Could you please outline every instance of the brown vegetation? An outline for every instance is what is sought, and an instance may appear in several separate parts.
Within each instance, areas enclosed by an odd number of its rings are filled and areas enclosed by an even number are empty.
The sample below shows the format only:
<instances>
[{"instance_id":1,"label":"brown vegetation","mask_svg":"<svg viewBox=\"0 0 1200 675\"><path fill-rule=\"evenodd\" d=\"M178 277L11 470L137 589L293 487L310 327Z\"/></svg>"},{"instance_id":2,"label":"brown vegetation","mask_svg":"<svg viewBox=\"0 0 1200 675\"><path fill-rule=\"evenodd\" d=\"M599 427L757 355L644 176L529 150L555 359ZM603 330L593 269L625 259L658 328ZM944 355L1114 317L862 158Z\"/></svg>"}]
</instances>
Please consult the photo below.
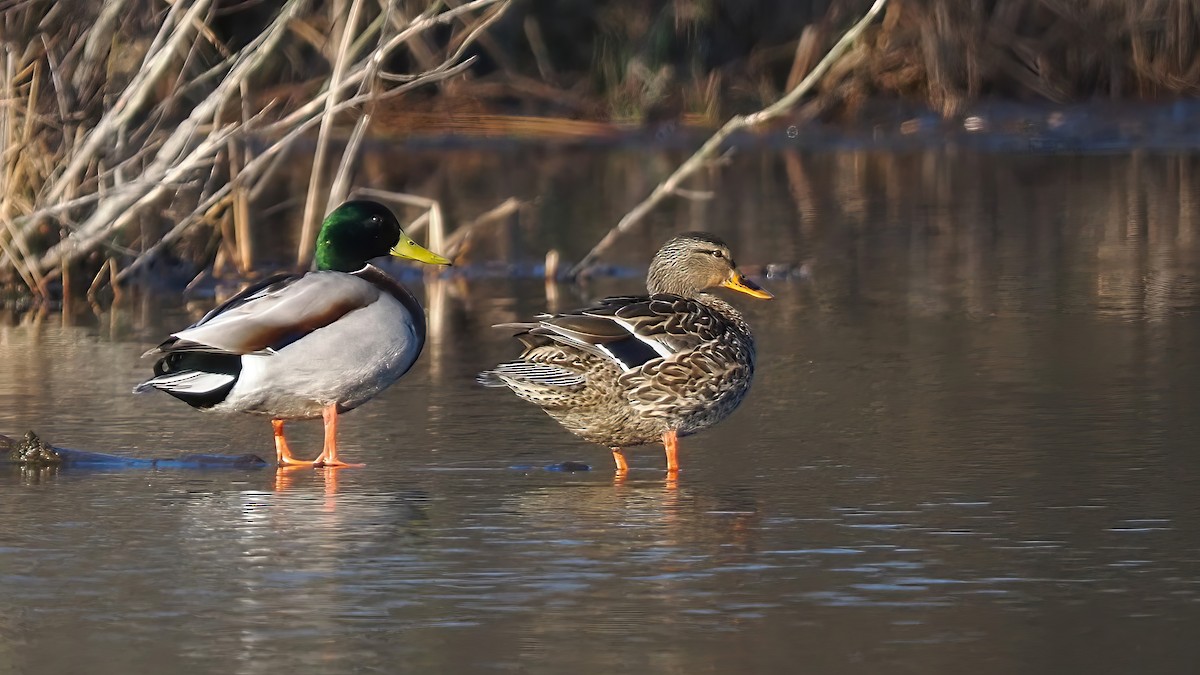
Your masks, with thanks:
<instances>
[{"instance_id":1,"label":"brown vegetation","mask_svg":"<svg viewBox=\"0 0 1200 675\"><path fill-rule=\"evenodd\" d=\"M85 261L74 278L85 289L128 278L162 253L194 237L192 262L203 267L216 258L247 274L255 266L250 224L266 205L265 184L305 140L302 169L312 164L296 261L305 263L313 229L327 203L349 194L363 137L422 134L573 138L610 135L632 125L670 119L714 126L730 114L762 108L796 86L837 38L871 4L869 0L672 0L569 3L532 0L509 8L510 1L320 0L286 2L119 0L103 3L30 0L0 5L0 276L45 296L54 281ZM954 117L982 97L1063 102L1095 98L1158 98L1200 94L1200 7L1190 0L891 0L881 20L823 77L800 117L850 118L869 101L903 101ZM334 137L345 142L338 162L332 155Z\"/></svg>"},{"instance_id":2,"label":"brown vegetation","mask_svg":"<svg viewBox=\"0 0 1200 675\"><path fill-rule=\"evenodd\" d=\"M1190 0L1148 0L1139 3L1122 0L993 0L989 2L965 2L958 0L905 0L891 4L874 39L864 43L858 58L841 65L850 76L840 85L839 100L860 101L878 95L919 101L946 116L958 114L979 97L1066 102L1098 97L1143 99L1200 94L1200 6Z\"/></svg>"},{"instance_id":3,"label":"brown vegetation","mask_svg":"<svg viewBox=\"0 0 1200 675\"><path fill-rule=\"evenodd\" d=\"M298 140L316 130L316 155L307 192L306 230L317 224L327 201L338 202L349 192L349 179L374 103L461 74L476 58L466 53L486 28L505 12L511 0L479 0L409 12L399 4L352 0L313 6L299 0L282 3L232 3L204 0L166 5L150 0L119 0L102 5L42 0L10 4L2 16L5 60L0 88L6 103L0 113L0 270L14 272L34 295L46 296L50 280L61 275L65 287L70 267L85 256L112 284L136 271L200 223L220 233L220 252L250 272L250 204L265 177L277 169ZM333 181L327 182L326 163L334 117L352 128ZM263 97L256 90L284 81L304 95ZM313 236L303 236L297 258L306 261ZM230 26L221 22L231 11L241 19Z\"/></svg>"}]
</instances>

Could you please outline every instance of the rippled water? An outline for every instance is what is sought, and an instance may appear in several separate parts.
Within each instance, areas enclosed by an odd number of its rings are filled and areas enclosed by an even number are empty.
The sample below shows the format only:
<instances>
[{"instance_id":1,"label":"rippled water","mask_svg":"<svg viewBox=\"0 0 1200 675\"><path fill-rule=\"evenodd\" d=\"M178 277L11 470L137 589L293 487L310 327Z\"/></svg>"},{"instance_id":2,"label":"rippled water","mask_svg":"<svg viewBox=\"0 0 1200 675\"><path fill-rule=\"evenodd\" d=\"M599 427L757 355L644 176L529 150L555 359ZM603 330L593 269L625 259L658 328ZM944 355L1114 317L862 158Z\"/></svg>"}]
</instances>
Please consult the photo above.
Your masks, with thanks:
<instances>
[{"instance_id":1,"label":"rippled water","mask_svg":"<svg viewBox=\"0 0 1200 675\"><path fill-rule=\"evenodd\" d=\"M666 480L660 447L634 450L629 478L614 480L608 451L577 441L532 407L472 382L474 372L515 352L516 346L486 326L546 309L546 290L539 281L438 281L422 289L435 333L417 368L380 398L344 418L341 434L346 458L369 465L358 470L0 470L0 673L520 672L524 673L939 672L1190 672L1200 620L1200 246L1189 157L1044 158L938 155L746 156L712 205L684 205L627 241L617 258L634 265L671 231L697 224L731 238L743 264L788 263L794 277L767 281L776 302L741 301L760 339L760 375L748 400L728 422L683 442L679 480ZM130 301L98 316L9 317L0 331L0 432L35 429L57 445L153 457L200 451L271 454L269 425L259 418L204 416L164 396L128 394L149 366L137 356L165 332L194 318L209 302L182 309L165 299ZM536 223L497 238L533 260L549 241L577 259L611 219L587 200L633 201L627 188L600 180L600 194L574 200L587 183L549 182ZM614 279L583 290L559 287L556 302L567 307L599 293L635 291L637 279ZM588 157L577 179L616 171L629 157ZM294 447L317 454L319 423L296 423ZM591 463L591 472L561 473L539 468L566 459Z\"/></svg>"}]
</instances>

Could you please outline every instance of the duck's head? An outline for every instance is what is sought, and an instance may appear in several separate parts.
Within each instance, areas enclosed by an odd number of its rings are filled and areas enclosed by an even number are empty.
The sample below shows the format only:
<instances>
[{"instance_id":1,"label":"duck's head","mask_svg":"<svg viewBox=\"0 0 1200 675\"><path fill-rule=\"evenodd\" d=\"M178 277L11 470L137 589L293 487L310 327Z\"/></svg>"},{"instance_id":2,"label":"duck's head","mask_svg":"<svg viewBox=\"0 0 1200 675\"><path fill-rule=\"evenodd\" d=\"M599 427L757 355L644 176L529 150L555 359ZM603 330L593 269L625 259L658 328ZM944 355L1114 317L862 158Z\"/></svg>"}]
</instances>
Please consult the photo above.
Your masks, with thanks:
<instances>
[{"instance_id":1,"label":"duck's head","mask_svg":"<svg viewBox=\"0 0 1200 675\"><path fill-rule=\"evenodd\" d=\"M647 288L652 293L670 293L691 298L705 290L717 287L725 287L762 299L771 299L772 295L744 276L737 268L728 245L715 236L701 232L689 232L675 237L665 243L657 253L651 263L647 279Z\"/></svg>"},{"instance_id":2,"label":"duck's head","mask_svg":"<svg viewBox=\"0 0 1200 675\"><path fill-rule=\"evenodd\" d=\"M343 203L327 216L318 235L315 256L318 269L351 272L363 268L370 260L387 255L415 260L428 264L449 265L451 261L420 246L404 233L393 213L384 205L370 200L357 200Z\"/></svg>"}]
</instances>

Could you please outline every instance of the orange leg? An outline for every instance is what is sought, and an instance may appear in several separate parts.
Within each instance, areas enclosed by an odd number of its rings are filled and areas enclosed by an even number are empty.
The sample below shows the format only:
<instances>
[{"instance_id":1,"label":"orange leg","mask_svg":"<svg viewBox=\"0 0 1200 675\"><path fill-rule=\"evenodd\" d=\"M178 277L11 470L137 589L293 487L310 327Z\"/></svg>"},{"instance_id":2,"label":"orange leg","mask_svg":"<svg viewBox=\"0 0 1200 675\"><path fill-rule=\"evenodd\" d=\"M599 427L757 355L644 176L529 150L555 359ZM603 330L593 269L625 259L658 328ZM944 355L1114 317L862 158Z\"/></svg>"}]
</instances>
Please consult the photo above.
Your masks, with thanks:
<instances>
[{"instance_id":1,"label":"orange leg","mask_svg":"<svg viewBox=\"0 0 1200 675\"><path fill-rule=\"evenodd\" d=\"M678 451L678 435L676 430L672 430L663 434L662 439L665 448L667 473L677 473L679 469L678 459L677 455Z\"/></svg>"},{"instance_id":2,"label":"orange leg","mask_svg":"<svg viewBox=\"0 0 1200 675\"><path fill-rule=\"evenodd\" d=\"M628 465L622 449L623 448L615 447L612 450L617 473L624 473L628 471Z\"/></svg>"},{"instance_id":3,"label":"orange leg","mask_svg":"<svg viewBox=\"0 0 1200 675\"><path fill-rule=\"evenodd\" d=\"M296 458L291 452L286 440L284 433L284 421L281 419L272 419L273 431L277 454L277 463L281 466L291 466L298 465L311 466L311 462Z\"/></svg>"},{"instance_id":4,"label":"orange leg","mask_svg":"<svg viewBox=\"0 0 1200 675\"><path fill-rule=\"evenodd\" d=\"M311 463L313 467L340 467L365 466L361 464L350 464L343 462L339 459L336 440L337 428L337 407L336 403L323 407L324 433L324 446L321 455Z\"/></svg>"}]
</instances>

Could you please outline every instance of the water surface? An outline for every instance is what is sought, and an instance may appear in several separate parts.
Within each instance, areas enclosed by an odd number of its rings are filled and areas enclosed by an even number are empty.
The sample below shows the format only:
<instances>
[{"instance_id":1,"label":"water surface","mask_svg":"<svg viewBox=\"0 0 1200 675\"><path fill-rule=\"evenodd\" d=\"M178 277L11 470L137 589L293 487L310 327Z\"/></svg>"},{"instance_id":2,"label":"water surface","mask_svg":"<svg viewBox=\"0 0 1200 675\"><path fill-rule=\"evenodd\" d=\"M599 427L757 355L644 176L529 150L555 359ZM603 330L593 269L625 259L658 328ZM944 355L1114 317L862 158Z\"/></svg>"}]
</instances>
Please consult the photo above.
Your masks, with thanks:
<instances>
[{"instance_id":1,"label":"water surface","mask_svg":"<svg viewBox=\"0 0 1200 675\"><path fill-rule=\"evenodd\" d=\"M608 293L637 291L637 278L612 278L550 294L540 280L456 279L417 285L434 330L425 354L406 379L342 421L343 452L360 470L0 471L0 673L520 672L524 673L935 672L1189 672L1197 663L1200 622L1200 242L1190 156L1040 157L943 153L798 155L745 154L711 183L713 202L676 204L625 240L611 260L634 268L671 232L700 227L728 237L745 266L780 262L790 277L763 281L778 297L771 304L739 299L760 339L759 376L743 408L718 428L683 441L679 479L666 480L660 447L632 451L629 477L614 479L607 450L576 441L533 407L473 384L474 372L515 353L516 345L487 326ZM35 430L57 445L153 457L193 452L272 453L266 420L200 414L164 395L127 393L149 370L138 354L212 303L134 297L99 315L6 316L0 329L0 432ZM658 179L671 161L623 153L534 158L498 154L470 158L483 172L519 165L530 170L450 195L451 211L480 212L508 194L541 198L517 224L481 237L477 257L534 261L553 245L576 260L644 189L632 176ZM294 423L294 448L318 452L319 423ZM589 462L594 471L561 474L539 467L568 460Z\"/></svg>"}]
</instances>

